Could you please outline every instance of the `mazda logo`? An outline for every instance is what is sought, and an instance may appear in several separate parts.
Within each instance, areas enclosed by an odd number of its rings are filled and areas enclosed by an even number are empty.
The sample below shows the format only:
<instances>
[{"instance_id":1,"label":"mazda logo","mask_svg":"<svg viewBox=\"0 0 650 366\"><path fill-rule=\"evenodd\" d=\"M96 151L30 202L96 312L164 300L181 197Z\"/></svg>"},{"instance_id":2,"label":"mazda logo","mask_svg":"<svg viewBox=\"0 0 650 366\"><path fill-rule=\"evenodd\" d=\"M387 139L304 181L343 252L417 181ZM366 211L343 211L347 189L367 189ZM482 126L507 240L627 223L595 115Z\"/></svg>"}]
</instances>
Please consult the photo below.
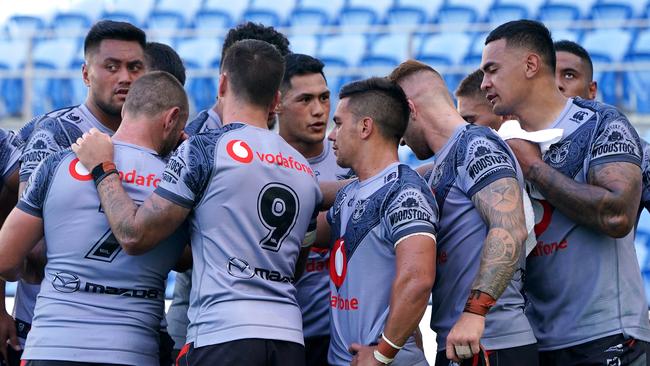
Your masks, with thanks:
<instances>
[{"instance_id":1,"label":"mazda logo","mask_svg":"<svg viewBox=\"0 0 650 366\"><path fill-rule=\"evenodd\" d=\"M78 276L74 274L67 272L59 271L51 274L53 277L52 281L52 285L54 289L60 292L67 293L72 293L78 291L80 287L80 280Z\"/></svg>"}]
</instances>

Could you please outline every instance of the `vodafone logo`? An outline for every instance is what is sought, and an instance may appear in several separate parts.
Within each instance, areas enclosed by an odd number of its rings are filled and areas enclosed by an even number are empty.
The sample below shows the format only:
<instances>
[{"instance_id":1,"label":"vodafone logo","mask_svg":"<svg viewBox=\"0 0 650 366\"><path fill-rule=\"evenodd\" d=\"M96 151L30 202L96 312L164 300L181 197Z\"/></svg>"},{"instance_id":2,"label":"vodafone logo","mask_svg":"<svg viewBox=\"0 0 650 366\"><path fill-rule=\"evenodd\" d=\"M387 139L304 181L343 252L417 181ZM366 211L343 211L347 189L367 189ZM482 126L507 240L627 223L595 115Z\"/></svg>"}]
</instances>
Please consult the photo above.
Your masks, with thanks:
<instances>
[{"instance_id":1,"label":"vodafone logo","mask_svg":"<svg viewBox=\"0 0 650 366\"><path fill-rule=\"evenodd\" d=\"M253 160L253 152L249 145L245 142L241 140L232 140L227 144L226 149L227 153L235 160L241 163L248 164Z\"/></svg>"},{"instance_id":2,"label":"vodafone logo","mask_svg":"<svg viewBox=\"0 0 650 366\"><path fill-rule=\"evenodd\" d=\"M538 239L548 228L551 222L552 215L553 211L553 207L545 200L532 200L533 209L535 218L539 218L534 227L535 234Z\"/></svg>"},{"instance_id":3,"label":"vodafone logo","mask_svg":"<svg viewBox=\"0 0 650 366\"><path fill-rule=\"evenodd\" d=\"M332 249L330 256L330 261L329 265L330 273L330 277L337 289L341 287L345 279L347 271L347 260L345 248L345 243L343 238L339 238L335 243Z\"/></svg>"},{"instance_id":4,"label":"vodafone logo","mask_svg":"<svg viewBox=\"0 0 650 366\"><path fill-rule=\"evenodd\" d=\"M90 173L81 163L78 158L76 158L70 162L69 168L69 172L72 177L80 181L88 181L93 179Z\"/></svg>"}]
</instances>

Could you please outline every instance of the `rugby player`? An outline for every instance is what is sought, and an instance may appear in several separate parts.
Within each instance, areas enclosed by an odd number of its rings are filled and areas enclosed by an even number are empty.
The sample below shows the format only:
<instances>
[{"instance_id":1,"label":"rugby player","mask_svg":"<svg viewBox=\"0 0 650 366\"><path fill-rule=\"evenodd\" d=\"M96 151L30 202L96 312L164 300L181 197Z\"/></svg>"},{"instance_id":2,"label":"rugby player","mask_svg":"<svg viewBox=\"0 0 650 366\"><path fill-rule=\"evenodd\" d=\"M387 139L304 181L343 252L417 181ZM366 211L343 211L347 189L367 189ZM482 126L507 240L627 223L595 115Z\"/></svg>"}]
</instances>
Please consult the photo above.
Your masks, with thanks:
<instances>
[{"instance_id":1,"label":"rugby player","mask_svg":"<svg viewBox=\"0 0 650 366\"><path fill-rule=\"evenodd\" d=\"M457 100L457 109L462 118L468 123L486 126L498 131L503 121L503 118L494 114L491 104L487 101L485 92L479 89L483 78L483 74L481 70L475 70L463 79L454 93Z\"/></svg>"},{"instance_id":2,"label":"rugby player","mask_svg":"<svg viewBox=\"0 0 650 366\"><path fill-rule=\"evenodd\" d=\"M280 89L282 93L281 102L276 110L279 121L279 135L307 159L318 180L334 181L347 174L347 170L337 165L331 141L324 139L330 111L330 93L323 71L324 66L322 62L310 56L302 54L290 54L285 57L285 72ZM306 364L312 366L327 365L327 356L330 340L329 312L330 300L328 263L329 259L329 250L313 246L309 254L304 273L296 283L298 305L301 307L305 342Z\"/></svg>"},{"instance_id":3,"label":"rugby player","mask_svg":"<svg viewBox=\"0 0 650 366\"><path fill-rule=\"evenodd\" d=\"M455 109L442 77L431 67L413 60L408 60L397 67L388 77L402 86L411 104L411 116L404 140L418 158L423 159L436 155L433 170L425 176L435 196L440 210L440 228L438 238L437 280L433 288L431 327L437 335L438 352L435 365L447 365L451 360L471 365L478 361L481 346L488 350L491 365L536 365L535 337L524 313L524 300L520 292L522 285L523 243L527 236L523 208L522 193L524 181L513 154L493 130L485 127L467 124Z\"/></svg>"},{"instance_id":4,"label":"rugby player","mask_svg":"<svg viewBox=\"0 0 650 366\"><path fill-rule=\"evenodd\" d=\"M566 40L562 40L554 43L556 59L555 80L561 92L567 97L574 97L578 96L584 99L595 100L597 92L597 82L593 80L593 64L591 58L586 50L578 44L574 42Z\"/></svg>"},{"instance_id":5,"label":"rugby player","mask_svg":"<svg viewBox=\"0 0 650 366\"><path fill-rule=\"evenodd\" d=\"M538 341L541 365L603 364L646 364L645 348L650 336L646 298L633 243L633 232L641 191L641 146L638 135L625 116L612 106L579 98L566 98L559 90L555 79L556 56L550 33L541 23L526 20L505 23L493 30L487 37L481 64L484 75L483 86L496 114L515 114L525 130L536 131L548 128L563 128L563 136L542 158L537 144L517 139L507 140L519 162L525 177L544 199L537 202L544 212L542 221L536 225L537 247L528 258L526 268L527 313Z\"/></svg>"},{"instance_id":6,"label":"rugby player","mask_svg":"<svg viewBox=\"0 0 650 366\"><path fill-rule=\"evenodd\" d=\"M115 162L119 167L105 165L106 173L88 172L69 149L53 153L40 164L31 176L28 185L17 206L7 219L7 225L0 230L0 273L4 279L11 279L33 246L44 236L47 243L47 261L44 278L36 305L33 322L22 357L27 366L95 364L104 365L158 365L158 333L164 312L165 279L182 252L185 241L182 231L174 233L150 251L135 257L122 250L112 234L97 195L93 177L97 183L107 174L115 174L127 186L129 196L141 203L161 181L157 177L164 168L165 158L178 143L188 116L187 97L181 85L171 74L153 71L129 86L132 90L124 103L122 124L115 134Z\"/></svg>"},{"instance_id":7,"label":"rugby player","mask_svg":"<svg viewBox=\"0 0 650 366\"><path fill-rule=\"evenodd\" d=\"M174 352L176 355L185 344L187 329L189 322L187 315L191 285L192 269L177 274L172 301L167 313L168 330L174 341ZM276 47L284 57L289 53L289 41L284 35L273 28L251 22L247 22L229 30L222 46L222 61L227 49L239 40L250 39L255 39L267 42ZM222 127L222 107L217 99L215 105L210 109L199 112L197 116L187 124L186 133L191 135ZM275 113L271 113L272 117L268 123L275 122ZM269 129L273 128L269 123Z\"/></svg>"},{"instance_id":8,"label":"rugby player","mask_svg":"<svg viewBox=\"0 0 650 366\"><path fill-rule=\"evenodd\" d=\"M331 341L328 360L331 365L427 365L423 351L416 346L413 335L424 313L435 276L435 261L437 209L433 196L422 178L407 166L399 163L397 148L408 121L409 107L404 93L398 85L383 78L372 78L348 84L341 89L339 102L334 118L335 128L328 137L333 141L338 165L354 170L358 177L339 191L334 204L327 214L331 243L330 261L331 319ZM328 230L318 230L327 237Z\"/></svg>"},{"instance_id":9,"label":"rugby player","mask_svg":"<svg viewBox=\"0 0 650 366\"><path fill-rule=\"evenodd\" d=\"M0 129L0 226L1 228L7 216L16 203L18 187L18 175L19 159L22 149L23 143L19 137L11 131ZM0 363L4 362L8 364L14 364L18 361L19 357L15 357L15 352L20 352L20 343L18 342L15 323L13 317L7 313L5 301L5 281L0 281L0 327L0 351L3 357ZM10 354L13 360L10 363ZM11 345L11 349L7 348Z\"/></svg>"},{"instance_id":10,"label":"rugby player","mask_svg":"<svg viewBox=\"0 0 650 366\"><path fill-rule=\"evenodd\" d=\"M297 258L302 245L310 245L315 238L315 221L321 196L313 171L306 160L280 137L267 129L267 118L280 100L279 88L284 70L284 59L272 45L258 40L242 40L229 47L223 60L219 83L219 99L223 106L224 128L193 136L176 150L163 174L163 180L155 191L139 208L126 194L117 174L110 174L96 187L117 241L131 254L150 249L188 218L191 224L193 263L192 283L197 286L190 298L188 342L177 359L178 365L305 365L301 314L295 298L294 276ZM111 158L110 139L96 131L75 148L84 165L100 168Z\"/></svg>"},{"instance_id":11,"label":"rugby player","mask_svg":"<svg viewBox=\"0 0 650 366\"><path fill-rule=\"evenodd\" d=\"M51 154L68 148L74 140L93 127L110 134L119 126L121 109L130 84L145 72L143 51L146 41L144 32L131 24L111 21L98 21L89 31L84 42L84 52L85 62L82 68L82 75L84 82L88 87L88 94L85 103L81 105L57 110L35 118L24 126L19 132L25 143L20 160L20 191L23 191L26 182L39 163ZM14 307L14 316L18 330L19 340L23 346L30 326L39 285L30 283L21 278L17 285ZM44 249L39 245L29 257L29 269L36 272L33 267L42 267L42 263L38 263Z\"/></svg>"},{"instance_id":12,"label":"rugby player","mask_svg":"<svg viewBox=\"0 0 650 366\"><path fill-rule=\"evenodd\" d=\"M185 85L186 77L186 70L181 58L180 57L173 48L165 44L157 42L147 42L144 51L145 63L147 71L164 71L171 74L183 85Z\"/></svg>"}]
</instances>

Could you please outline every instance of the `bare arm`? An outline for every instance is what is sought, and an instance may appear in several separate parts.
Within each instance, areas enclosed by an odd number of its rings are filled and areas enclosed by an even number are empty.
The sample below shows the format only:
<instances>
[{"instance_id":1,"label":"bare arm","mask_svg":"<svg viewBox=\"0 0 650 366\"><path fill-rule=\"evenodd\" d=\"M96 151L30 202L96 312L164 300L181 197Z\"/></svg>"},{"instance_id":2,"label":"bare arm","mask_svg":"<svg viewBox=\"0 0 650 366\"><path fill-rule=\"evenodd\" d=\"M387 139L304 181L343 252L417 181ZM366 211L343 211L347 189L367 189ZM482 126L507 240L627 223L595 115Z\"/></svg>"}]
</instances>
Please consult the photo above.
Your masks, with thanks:
<instances>
[{"instance_id":1,"label":"bare arm","mask_svg":"<svg viewBox=\"0 0 650 366\"><path fill-rule=\"evenodd\" d=\"M515 178L504 178L495 181L482 189L473 196L472 200L488 228L487 236L484 242L479 272L471 288L486 293L494 299L498 299L508 285L517 268L524 242L527 236L522 197L522 190Z\"/></svg>"},{"instance_id":2,"label":"bare arm","mask_svg":"<svg viewBox=\"0 0 650 366\"><path fill-rule=\"evenodd\" d=\"M542 162L532 166L528 178L552 205L562 213L576 222L602 232L611 237L619 238L628 234L635 225L641 193L641 176L639 167L631 163L621 162L600 164L590 169L588 175L588 184L578 182L557 171L546 164Z\"/></svg>"},{"instance_id":3,"label":"bare arm","mask_svg":"<svg viewBox=\"0 0 650 366\"><path fill-rule=\"evenodd\" d=\"M636 221L636 217L641 194L641 175L640 168L632 163L622 162L605 163L594 166L588 171L588 183L580 183L568 177L546 164L540 157L538 147L527 141L515 139L507 141L515 153L527 180L533 183L550 203L573 221L599 231L611 237L623 237L631 231Z\"/></svg>"},{"instance_id":4,"label":"bare arm","mask_svg":"<svg viewBox=\"0 0 650 366\"><path fill-rule=\"evenodd\" d=\"M154 192L139 208L126 193L117 174L112 174L100 182L97 188L101 203L114 235L127 254L134 255L142 254L153 248L161 241L173 233L183 222L188 215L190 210L161 197Z\"/></svg>"},{"instance_id":5,"label":"bare arm","mask_svg":"<svg viewBox=\"0 0 650 366\"><path fill-rule=\"evenodd\" d=\"M385 336L397 345L403 345L409 337L413 335L426 309L435 278L436 244L433 238L423 235L416 235L404 239L396 248L396 276L392 286L390 305L390 311L384 329Z\"/></svg>"},{"instance_id":6,"label":"bare arm","mask_svg":"<svg viewBox=\"0 0 650 366\"><path fill-rule=\"evenodd\" d=\"M0 230L0 277L10 281L15 280L21 271L24 259L43 236L43 220L39 218L26 213L19 209L14 208L7 218L4 224Z\"/></svg>"}]
</instances>

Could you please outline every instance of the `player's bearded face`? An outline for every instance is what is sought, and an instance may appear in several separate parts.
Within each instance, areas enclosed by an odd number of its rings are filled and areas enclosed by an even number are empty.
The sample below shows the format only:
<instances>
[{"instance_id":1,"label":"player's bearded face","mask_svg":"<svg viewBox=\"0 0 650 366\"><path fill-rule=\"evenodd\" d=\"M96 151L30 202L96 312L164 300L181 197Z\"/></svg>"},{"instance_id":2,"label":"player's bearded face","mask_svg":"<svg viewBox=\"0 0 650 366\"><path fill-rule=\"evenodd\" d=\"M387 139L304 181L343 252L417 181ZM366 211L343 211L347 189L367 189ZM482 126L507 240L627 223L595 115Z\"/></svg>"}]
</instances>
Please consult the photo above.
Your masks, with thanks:
<instances>
[{"instance_id":1,"label":"player's bearded face","mask_svg":"<svg viewBox=\"0 0 650 366\"><path fill-rule=\"evenodd\" d=\"M89 87L89 100L108 115L120 115L121 110L132 82L145 73L143 50L137 42L114 40L103 40L98 48L87 57L87 61L84 71L84 80Z\"/></svg>"},{"instance_id":2,"label":"player's bearded face","mask_svg":"<svg viewBox=\"0 0 650 366\"><path fill-rule=\"evenodd\" d=\"M420 123L422 122L411 119L410 118L408 126L403 136L403 141L406 143L416 156L417 158L422 160L430 158L434 154L428 146L424 137L424 132L420 129Z\"/></svg>"}]
</instances>

